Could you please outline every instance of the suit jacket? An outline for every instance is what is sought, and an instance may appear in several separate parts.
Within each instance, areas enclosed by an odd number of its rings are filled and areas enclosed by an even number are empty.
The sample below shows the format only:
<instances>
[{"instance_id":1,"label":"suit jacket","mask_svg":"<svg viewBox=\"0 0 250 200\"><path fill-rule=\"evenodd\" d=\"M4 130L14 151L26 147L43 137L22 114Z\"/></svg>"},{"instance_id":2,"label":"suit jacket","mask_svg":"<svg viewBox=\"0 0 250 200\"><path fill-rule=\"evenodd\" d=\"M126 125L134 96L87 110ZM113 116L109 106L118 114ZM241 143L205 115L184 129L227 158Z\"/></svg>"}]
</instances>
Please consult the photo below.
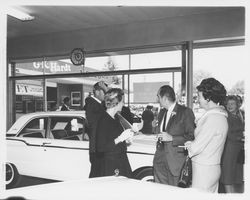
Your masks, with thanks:
<instances>
[{"instance_id":1,"label":"suit jacket","mask_svg":"<svg viewBox=\"0 0 250 200\"><path fill-rule=\"evenodd\" d=\"M171 172L174 176L178 176L180 173L183 164L185 160L184 149L180 147L177 146L182 145L184 145L185 142L194 139L195 119L193 112L190 108L177 104L176 104L173 110L167 125L166 132L173 136L173 142L164 142L164 151L167 153L166 158ZM166 109L162 109L159 114L158 119L159 123L158 124L158 132L160 132L160 126L162 122L164 116L167 111Z\"/></svg>"},{"instance_id":2,"label":"suit jacket","mask_svg":"<svg viewBox=\"0 0 250 200\"><path fill-rule=\"evenodd\" d=\"M85 100L85 104L84 109L86 111L87 127L87 131L89 138L89 151L92 152L96 152L96 141L97 127L100 119L102 115L105 110L104 106L91 97L87 97Z\"/></svg>"}]
</instances>

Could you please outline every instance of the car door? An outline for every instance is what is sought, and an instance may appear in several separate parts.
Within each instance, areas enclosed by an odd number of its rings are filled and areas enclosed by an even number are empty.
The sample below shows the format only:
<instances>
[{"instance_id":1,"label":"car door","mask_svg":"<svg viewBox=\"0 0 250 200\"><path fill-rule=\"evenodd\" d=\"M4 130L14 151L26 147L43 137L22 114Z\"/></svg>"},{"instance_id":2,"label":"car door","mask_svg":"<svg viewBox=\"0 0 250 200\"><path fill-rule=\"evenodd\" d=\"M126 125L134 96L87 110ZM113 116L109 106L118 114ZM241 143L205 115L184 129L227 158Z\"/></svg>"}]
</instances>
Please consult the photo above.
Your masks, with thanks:
<instances>
[{"instance_id":1,"label":"car door","mask_svg":"<svg viewBox=\"0 0 250 200\"><path fill-rule=\"evenodd\" d=\"M43 146L47 139L45 138L47 126L48 118L46 117L35 117L26 122L24 122L25 126L20 130L19 134L15 137L8 138L7 143L7 161L14 164L20 174L24 175L33 176L37 176L43 169L43 163L46 162L46 158Z\"/></svg>"},{"instance_id":2,"label":"car door","mask_svg":"<svg viewBox=\"0 0 250 200\"><path fill-rule=\"evenodd\" d=\"M47 140L43 145L46 161L43 165L44 167L44 172L43 176L47 178L58 180L70 180L84 178L88 178L89 173L90 171L89 154L88 150L89 146L88 142L85 138L85 119L80 117L70 116L50 116L48 121Z\"/></svg>"}]
</instances>

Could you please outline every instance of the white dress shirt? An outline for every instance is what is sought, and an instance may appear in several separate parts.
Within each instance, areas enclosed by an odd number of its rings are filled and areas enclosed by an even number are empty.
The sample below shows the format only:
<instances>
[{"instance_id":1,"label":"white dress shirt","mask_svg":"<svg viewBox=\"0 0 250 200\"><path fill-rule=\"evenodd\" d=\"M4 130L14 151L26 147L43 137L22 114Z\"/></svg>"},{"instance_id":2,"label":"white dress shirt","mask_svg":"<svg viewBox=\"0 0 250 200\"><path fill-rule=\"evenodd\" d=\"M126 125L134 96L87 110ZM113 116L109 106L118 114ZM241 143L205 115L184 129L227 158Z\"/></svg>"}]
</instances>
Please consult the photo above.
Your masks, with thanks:
<instances>
[{"instance_id":1,"label":"white dress shirt","mask_svg":"<svg viewBox=\"0 0 250 200\"><path fill-rule=\"evenodd\" d=\"M168 115L166 117L165 130L166 130L168 122L171 116L171 114L176 104L176 102L174 102L169 108L168 110L165 114L162 121L161 125L161 129L159 130L163 130L163 127L165 115Z\"/></svg>"}]
</instances>

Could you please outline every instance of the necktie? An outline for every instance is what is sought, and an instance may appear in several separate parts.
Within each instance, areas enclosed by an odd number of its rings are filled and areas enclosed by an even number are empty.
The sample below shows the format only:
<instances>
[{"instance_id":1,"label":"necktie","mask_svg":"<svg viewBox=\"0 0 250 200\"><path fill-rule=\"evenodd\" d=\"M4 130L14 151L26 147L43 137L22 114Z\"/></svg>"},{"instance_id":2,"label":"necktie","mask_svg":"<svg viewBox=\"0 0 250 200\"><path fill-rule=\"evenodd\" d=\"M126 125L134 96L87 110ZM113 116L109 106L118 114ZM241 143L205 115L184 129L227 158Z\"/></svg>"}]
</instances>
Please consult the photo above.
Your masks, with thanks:
<instances>
[{"instance_id":1,"label":"necktie","mask_svg":"<svg viewBox=\"0 0 250 200\"><path fill-rule=\"evenodd\" d=\"M164 119L163 124L162 131L165 132L166 130L166 120L167 116L167 112L166 110L164 117L163 121Z\"/></svg>"}]
</instances>

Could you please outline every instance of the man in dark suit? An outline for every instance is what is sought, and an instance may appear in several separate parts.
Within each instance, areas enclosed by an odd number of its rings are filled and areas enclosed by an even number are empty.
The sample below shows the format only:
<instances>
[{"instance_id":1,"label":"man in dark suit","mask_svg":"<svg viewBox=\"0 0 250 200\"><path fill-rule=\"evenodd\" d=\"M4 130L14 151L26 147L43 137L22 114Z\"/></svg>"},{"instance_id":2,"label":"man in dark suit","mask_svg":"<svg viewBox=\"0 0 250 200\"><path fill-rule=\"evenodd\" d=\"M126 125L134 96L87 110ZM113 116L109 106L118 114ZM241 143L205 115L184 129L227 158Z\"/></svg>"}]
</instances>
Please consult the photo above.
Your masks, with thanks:
<instances>
[{"instance_id":1,"label":"man in dark suit","mask_svg":"<svg viewBox=\"0 0 250 200\"><path fill-rule=\"evenodd\" d=\"M194 139L195 119L193 112L191 109L176 103L175 93L172 87L168 85L163 85L159 90L157 95L159 103L163 109L160 112L158 118L158 139L156 152L154 158L153 164L154 170L154 176L155 182L176 186L177 186L181 170L185 160L184 149L177 146L182 146L186 141Z\"/></svg>"},{"instance_id":2,"label":"man in dark suit","mask_svg":"<svg viewBox=\"0 0 250 200\"><path fill-rule=\"evenodd\" d=\"M101 117L103 112L105 112L105 108L103 102L105 94L108 88L107 89L107 84L102 81L96 83L93 87L93 96L90 96L85 99L85 103L84 110L86 111L87 127L87 131L89 138L89 153L91 166L91 170L89 176L90 178L95 177L99 177L100 175L100 166L103 158L103 154L101 153L96 152L96 141L97 129L100 118Z\"/></svg>"},{"instance_id":3,"label":"man in dark suit","mask_svg":"<svg viewBox=\"0 0 250 200\"><path fill-rule=\"evenodd\" d=\"M61 108L61 111L69 111L70 109L69 108L70 102L70 98L69 97L65 97L63 100L63 104Z\"/></svg>"}]
</instances>

